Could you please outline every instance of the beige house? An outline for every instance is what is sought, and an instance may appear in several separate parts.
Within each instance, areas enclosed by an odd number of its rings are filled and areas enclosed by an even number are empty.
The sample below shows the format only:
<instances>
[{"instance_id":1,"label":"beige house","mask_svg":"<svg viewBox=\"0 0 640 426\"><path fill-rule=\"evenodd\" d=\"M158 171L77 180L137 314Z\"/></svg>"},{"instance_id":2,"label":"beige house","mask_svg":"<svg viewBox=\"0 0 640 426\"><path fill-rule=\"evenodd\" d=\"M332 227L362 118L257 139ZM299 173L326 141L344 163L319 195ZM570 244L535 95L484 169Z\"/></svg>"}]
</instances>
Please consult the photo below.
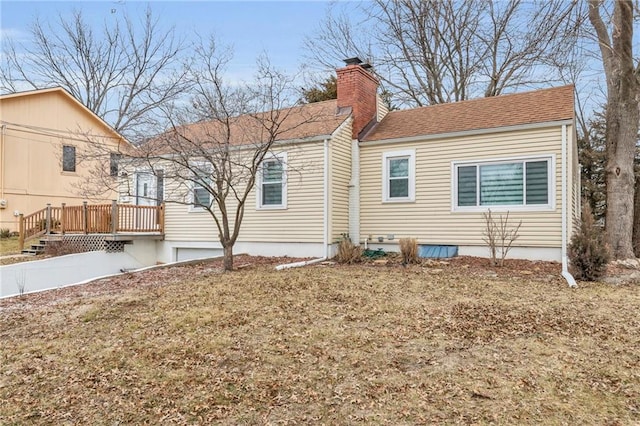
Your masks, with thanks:
<instances>
[{"instance_id":1,"label":"beige house","mask_svg":"<svg viewBox=\"0 0 640 426\"><path fill-rule=\"evenodd\" d=\"M80 188L88 182L91 176L96 177L96 170L105 169L104 175L117 174L117 155L129 143L107 124L62 88L52 88L4 95L0 96L0 228L17 231L19 214L27 215L46 207L47 202L57 207L64 203L77 206L87 199L82 197ZM105 191L87 201L99 203L114 199L118 194L113 191ZM89 149L94 153L96 146L100 146L100 151L105 155L86 155Z\"/></svg>"},{"instance_id":2,"label":"beige house","mask_svg":"<svg viewBox=\"0 0 640 426\"><path fill-rule=\"evenodd\" d=\"M462 255L488 256L489 252L483 239L484 214L489 208L497 215L509 213L510 223L522 222L520 235L509 257L562 261L566 252L566 243L577 220L579 208L579 180L574 121L574 92L570 86L387 113L377 94L378 81L359 60L350 60L345 68L338 69L338 99L299 107L291 117L302 116L313 108L320 115L314 129L306 128L283 135L274 146L272 154L283 166L274 173L260 174L246 206L236 253L321 257L333 256L338 240L347 235L354 241L375 249L398 250L398 239L405 237L416 237L423 252L442 247ZM161 192L166 202L165 239L156 243L158 260L164 262L221 254L216 227L208 213L193 206L172 203L171 181L165 179L159 192L157 180L150 183L154 194ZM192 188L191 197L196 201L198 188ZM124 196L124 200L135 204L137 198ZM179 201L188 202L183 192Z\"/></svg>"}]
</instances>

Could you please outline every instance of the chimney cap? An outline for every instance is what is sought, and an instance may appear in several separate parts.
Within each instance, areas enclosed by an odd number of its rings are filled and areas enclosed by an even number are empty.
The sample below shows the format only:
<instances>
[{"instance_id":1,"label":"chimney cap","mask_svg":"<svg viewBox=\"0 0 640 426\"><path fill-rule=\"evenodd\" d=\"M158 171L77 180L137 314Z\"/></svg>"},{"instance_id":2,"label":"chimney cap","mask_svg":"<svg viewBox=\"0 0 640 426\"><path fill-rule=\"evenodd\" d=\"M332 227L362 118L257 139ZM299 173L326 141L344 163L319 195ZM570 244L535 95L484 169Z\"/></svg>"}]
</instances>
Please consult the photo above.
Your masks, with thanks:
<instances>
[{"instance_id":1,"label":"chimney cap","mask_svg":"<svg viewBox=\"0 0 640 426\"><path fill-rule=\"evenodd\" d=\"M357 57L353 57L353 58L344 59L345 64L348 65L358 65L362 63L362 61L361 59Z\"/></svg>"}]
</instances>

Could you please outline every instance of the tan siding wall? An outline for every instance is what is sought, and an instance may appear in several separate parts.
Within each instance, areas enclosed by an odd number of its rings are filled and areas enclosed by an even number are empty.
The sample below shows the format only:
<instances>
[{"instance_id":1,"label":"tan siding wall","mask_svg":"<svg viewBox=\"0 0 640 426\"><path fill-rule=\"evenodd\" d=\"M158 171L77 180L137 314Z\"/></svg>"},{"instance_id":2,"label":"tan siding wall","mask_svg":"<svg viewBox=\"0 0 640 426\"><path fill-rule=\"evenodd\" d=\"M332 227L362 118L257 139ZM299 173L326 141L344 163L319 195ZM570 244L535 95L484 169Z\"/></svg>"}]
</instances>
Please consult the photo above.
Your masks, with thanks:
<instances>
[{"instance_id":1,"label":"tan siding wall","mask_svg":"<svg viewBox=\"0 0 640 426\"><path fill-rule=\"evenodd\" d=\"M569 178L568 182L569 196L570 196L569 205L568 237L570 238L573 231L579 227L581 213L580 208L581 202L580 198L581 180L580 168L575 130L574 126L567 126L568 140L568 157L570 160L568 170Z\"/></svg>"},{"instance_id":2,"label":"tan siding wall","mask_svg":"<svg viewBox=\"0 0 640 426\"><path fill-rule=\"evenodd\" d=\"M90 175L97 163L87 160L80 162L87 145L81 141L85 137L78 132L112 136L109 128L60 92L48 92L4 99L0 103L0 118L7 123L4 139L4 158L0 166L4 175L4 197L8 202L7 209L0 209L0 228L7 228L17 231L18 220L13 214L16 210L26 215L45 207L48 202L57 207L63 202L69 205L80 205L84 199L79 192L78 186ZM62 144L76 146L76 172L63 172L61 162ZM88 201L92 202L107 202L116 196L115 192L110 191L98 199ZM117 141L106 137L102 142L113 146L113 152L117 151ZM37 127L29 130L21 126Z\"/></svg>"},{"instance_id":3,"label":"tan siding wall","mask_svg":"<svg viewBox=\"0 0 640 426\"><path fill-rule=\"evenodd\" d=\"M388 113L388 108L386 104L384 102L381 96L378 94L376 98L377 102L377 114L376 118L379 123Z\"/></svg>"},{"instance_id":4,"label":"tan siding wall","mask_svg":"<svg viewBox=\"0 0 640 426\"><path fill-rule=\"evenodd\" d=\"M338 133L333 137L330 146L330 181L329 185L330 193L330 203L329 207L330 217L330 244L338 241L342 238L342 234L348 233L349 229L349 186L351 175L351 126L346 125L340 128Z\"/></svg>"},{"instance_id":5,"label":"tan siding wall","mask_svg":"<svg viewBox=\"0 0 640 426\"><path fill-rule=\"evenodd\" d=\"M515 246L559 247L561 242L561 182L560 177L561 127L551 128L439 140L430 140L418 143L400 143L361 147L361 238L394 235L396 239L403 237L417 237L420 243L468 245L483 245L482 236L484 224L482 213L472 212L452 212L451 180L452 176L452 161L483 160L523 156L556 154L555 188L556 207L553 211L531 212L510 212L510 223L516 224L522 219L520 234ZM416 201L412 203L382 203L382 153L395 150L416 149Z\"/></svg>"},{"instance_id":6,"label":"tan siding wall","mask_svg":"<svg viewBox=\"0 0 640 426\"><path fill-rule=\"evenodd\" d=\"M315 142L281 148L277 153L286 152L288 165L287 178L287 210L258 210L256 206L255 187L246 201L244 216L238 241L243 242L323 242L323 142ZM166 213L166 241L218 241L218 232L212 217L206 212L190 212L187 206L168 203ZM235 204L230 204L229 211L235 211Z\"/></svg>"}]
</instances>

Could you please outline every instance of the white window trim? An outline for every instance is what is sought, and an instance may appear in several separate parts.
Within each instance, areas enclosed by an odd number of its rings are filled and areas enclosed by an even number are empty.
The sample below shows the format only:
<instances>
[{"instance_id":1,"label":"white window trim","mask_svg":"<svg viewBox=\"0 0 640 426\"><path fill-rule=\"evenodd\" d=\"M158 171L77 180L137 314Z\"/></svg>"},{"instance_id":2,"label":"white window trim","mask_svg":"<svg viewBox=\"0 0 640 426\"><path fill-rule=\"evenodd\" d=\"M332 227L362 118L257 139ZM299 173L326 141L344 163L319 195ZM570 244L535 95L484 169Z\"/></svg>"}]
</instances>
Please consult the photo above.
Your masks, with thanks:
<instances>
[{"instance_id":1,"label":"white window trim","mask_svg":"<svg viewBox=\"0 0 640 426\"><path fill-rule=\"evenodd\" d=\"M279 161L282 165L283 174L282 179L282 204L274 205L262 205L262 187L263 182L262 165L258 170L256 182L256 210L286 210L287 208L287 169L287 152L271 155L264 158L262 163L269 161L275 160Z\"/></svg>"},{"instance_id":2,"label":"white window trim","mask_svg":"<svg viewBox=\"0 0 640 426\"><path fill-rule=\"evenodd\" d=\"M410 150L394 151L390 151L382 153L382 203L400 203L415 202L415 149L408 149ZM408 169L409 190L408 197L397 197L391 198L389 195L389 187L388 183L389 179L389 170L388 165L389 159L395 158L398 157L409 157L409 171Z\"/></svg>"},{"instance_id":3,"label":"white window trim","mask_svg":"<svg viewBox=\"0 0 640 426\"><path fill-rule=\"evenodd\" d=\"M188 212L192 213L196 213L207 212L207 211L204 207L196 206L194 205L195 199L195 187L196 183L193 181L189 181L189 194L190 200L189 198ZM210 175L212 174L211 167L205 163L196 163L191 166L196 167L208 168ZM209 192L210 202L210 208L213 204L213 197Z\"/></svg>"},{"instance_id":4,"label":"white window trim","mask_svg":"<svg viewBox=\"0 0 640 426\"><path fill-rule=\"evenodd\" d=\"M485 212L489 210L496 212L519 211L552 211L556 209L556 154L544 154L540 155L536 155L475 160L451 161L451 212ZM523 205L501 205L479 206L458 206L457 175L458 167L465 166L478 166L510 163L519 162L531 162L534 161L548 161L548 191L549 201L547 204ZM477 195L479 192L479 188L480 182L478 181Z\"/></svg>"}]
</instances>

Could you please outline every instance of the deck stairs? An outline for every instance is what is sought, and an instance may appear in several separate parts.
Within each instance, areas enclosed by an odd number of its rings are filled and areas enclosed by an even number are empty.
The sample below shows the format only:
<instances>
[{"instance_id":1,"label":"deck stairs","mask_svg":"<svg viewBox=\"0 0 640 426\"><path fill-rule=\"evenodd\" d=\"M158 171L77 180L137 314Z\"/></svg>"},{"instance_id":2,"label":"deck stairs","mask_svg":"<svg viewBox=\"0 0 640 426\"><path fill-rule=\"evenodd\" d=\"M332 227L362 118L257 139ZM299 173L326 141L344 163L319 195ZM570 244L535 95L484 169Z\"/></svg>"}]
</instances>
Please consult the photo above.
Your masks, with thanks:
<instances>
[{"instance_id":1,"label":"deck stairs","mask_svg":"<svg viewBox=\"0 0 640 426\"><path fill-rule=\"evenodd\" d=\"M49 240L46 235L39 239L38 243L32 244L31 244L30 248L26 248L22 250L22 254L39 255L44 253L45 251L46 246L49 241Z\"/></svg>"}]
</instances>

